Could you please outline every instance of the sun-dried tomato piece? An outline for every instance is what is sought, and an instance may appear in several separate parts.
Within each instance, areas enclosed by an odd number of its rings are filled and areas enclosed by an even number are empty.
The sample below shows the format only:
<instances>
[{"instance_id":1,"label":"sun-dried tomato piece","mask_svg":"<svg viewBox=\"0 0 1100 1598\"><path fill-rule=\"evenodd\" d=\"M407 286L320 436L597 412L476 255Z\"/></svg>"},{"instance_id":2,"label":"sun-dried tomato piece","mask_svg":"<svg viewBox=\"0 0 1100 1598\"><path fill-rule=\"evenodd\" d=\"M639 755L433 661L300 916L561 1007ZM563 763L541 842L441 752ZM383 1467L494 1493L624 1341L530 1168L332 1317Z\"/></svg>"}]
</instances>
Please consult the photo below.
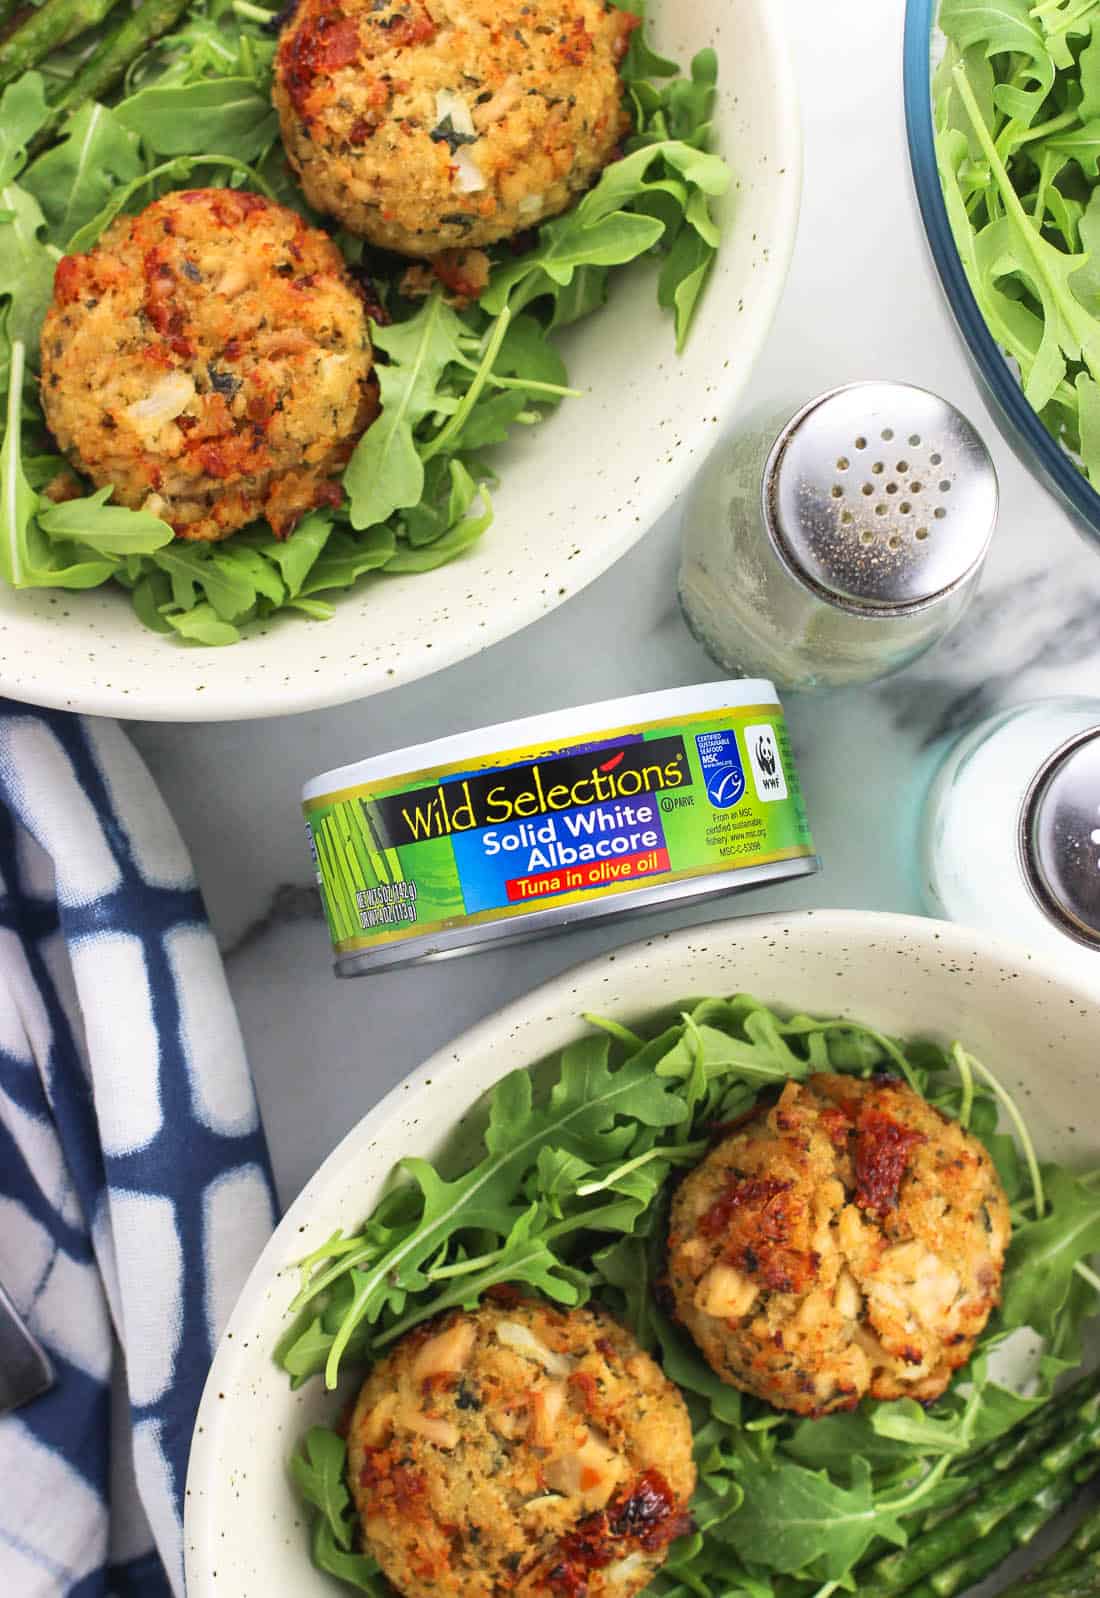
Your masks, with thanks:
<instances>
[{"instance_id":1,"label":"sun-dried tomato piece","mask_svg":"<svg viewBox=\"0 0 1100 1598\"><path fill-rule=\"evenodd\" d=\"M299 27L286 35L280 49L279 71L281 80L296 110L304 117L317 77L331 74L354 63L361 54L361 40L356 23L337 8L306 16Z\"/></svg>"},{"instance_id":2,"label":"sun-dried tomato piece","mask_svg":"<svg viewBox=\"0 0 1100 1598\"><path fill-rule=\"evenodd\" d=\"M793 1187L790 1181L774 1178L742 1178L731 1182L699 1220L698 1228L703 1237L714 1238L721 1236L728 1228L732 1217L743 1208L765 1209L776 1197Z\"/></svg>"},{"instance_id":3,"label":"sun-dried tomato piece","mask_svg":"<svg viewBox=\"0 0 1100 1598\"><path fill-rule=\"evenodd\" d=\"M862 1112L857 1123L855 1152L856 1202L861 1208L882 1218L896 1208L899 1190L913 1150L927 1141L926 1134L904 1127L881 1110L869 1108Z\"/></svg>"}]
</instances>

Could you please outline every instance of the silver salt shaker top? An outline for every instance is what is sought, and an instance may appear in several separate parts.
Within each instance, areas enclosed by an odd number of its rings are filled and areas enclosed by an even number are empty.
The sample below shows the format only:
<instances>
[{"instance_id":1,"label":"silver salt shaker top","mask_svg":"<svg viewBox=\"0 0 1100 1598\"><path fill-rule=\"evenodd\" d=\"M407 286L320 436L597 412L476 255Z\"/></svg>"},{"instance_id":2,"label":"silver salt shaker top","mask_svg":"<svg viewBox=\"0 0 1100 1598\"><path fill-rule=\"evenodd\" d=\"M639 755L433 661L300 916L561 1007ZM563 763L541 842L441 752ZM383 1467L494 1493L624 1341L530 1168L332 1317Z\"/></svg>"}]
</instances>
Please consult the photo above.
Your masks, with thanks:
<instances>
[{"instance_id":1,"label":"silver salt shaker top","mask_svg":"<svg viewBox=\"0 0 1100 1598\"><path fill-rule=\"evenodd\" d=\"M1021 808L1019 842L1020 858L1026 883L1046 914L1078 942L1100 950L1100 726L1083 731L1056 750L1033 779Z\"/></svg>"},{"instance_id":2,"label":"silver salt shaker top","mask_svg":"<svg viewBox=\"0 0 1100 1598\"><path fill-rule=\"evenodd\" d=\"M861 382L834 389L732 441L707 467L686 512L680 588L686 620L712 656L727 668L764 671L788 689L871 681L916 659L954 624L971 596L995 527L999 491L991 456L971 423L950 403L918 387L894 382Z\"/></svg>"},{"instance_id":3,"label":"silver salt shaker top","mask_svg":"<svg viewBox=\"0 0 1100 1598\"><path fill-rule=\"evenodd\" d=\"M763 475L764 513L776 550L791 571L833 603L856 610L895 614L930 605L963 582L984 559L997 517L998 486L991 458L976 430L954 406L925 390L897 383L869 382L842 387L810 403L789 422L771 450Z\"/></svg>"}]
</instances>

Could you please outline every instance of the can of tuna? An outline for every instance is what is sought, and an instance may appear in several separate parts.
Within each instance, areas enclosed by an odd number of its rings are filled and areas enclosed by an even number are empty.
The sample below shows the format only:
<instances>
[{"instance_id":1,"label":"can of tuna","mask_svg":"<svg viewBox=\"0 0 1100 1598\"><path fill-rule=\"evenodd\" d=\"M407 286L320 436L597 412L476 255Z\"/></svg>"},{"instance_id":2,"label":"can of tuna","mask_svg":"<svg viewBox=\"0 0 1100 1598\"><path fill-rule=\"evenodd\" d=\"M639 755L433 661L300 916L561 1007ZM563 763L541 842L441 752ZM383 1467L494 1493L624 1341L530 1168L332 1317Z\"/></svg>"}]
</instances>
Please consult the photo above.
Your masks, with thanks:
<instances>
[{"instance_id":1,"label":"can of tuna","mask_svg":"<svg viewBox=\"0 0 1100 1598\"><path fill-rule=\"evenodd\" d=\"M807 874L819 869L782 710L772 684L752 679L670 690L519 720L366 759L324 774L305 786L303 802L313 859L340 975L356 975L522 939L594 918L652 909Z\"/></svg>"}]
</instances>

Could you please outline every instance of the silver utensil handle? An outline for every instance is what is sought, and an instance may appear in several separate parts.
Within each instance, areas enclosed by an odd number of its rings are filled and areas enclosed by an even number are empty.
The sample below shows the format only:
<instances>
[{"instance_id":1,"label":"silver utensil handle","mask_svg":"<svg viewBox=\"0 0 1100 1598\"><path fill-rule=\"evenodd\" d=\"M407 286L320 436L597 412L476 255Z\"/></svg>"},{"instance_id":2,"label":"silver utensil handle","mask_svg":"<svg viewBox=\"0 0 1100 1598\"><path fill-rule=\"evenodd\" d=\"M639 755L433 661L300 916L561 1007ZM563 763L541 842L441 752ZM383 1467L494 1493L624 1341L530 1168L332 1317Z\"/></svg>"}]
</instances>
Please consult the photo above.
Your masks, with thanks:
<instances>
[{"instance_id":1,"label":"silver utensil handle","mask_svg":"<svg viewBox=\"0 0 1100 1598\"><path fill-rule=\"evenodd\" d=\"M19 1315L4 1288L0 1283L0 1413L5 1413L28 1403L48 1390L54 1384L54 1372L45 1351L32 1335Z\"/></svg>"}]
</instances>

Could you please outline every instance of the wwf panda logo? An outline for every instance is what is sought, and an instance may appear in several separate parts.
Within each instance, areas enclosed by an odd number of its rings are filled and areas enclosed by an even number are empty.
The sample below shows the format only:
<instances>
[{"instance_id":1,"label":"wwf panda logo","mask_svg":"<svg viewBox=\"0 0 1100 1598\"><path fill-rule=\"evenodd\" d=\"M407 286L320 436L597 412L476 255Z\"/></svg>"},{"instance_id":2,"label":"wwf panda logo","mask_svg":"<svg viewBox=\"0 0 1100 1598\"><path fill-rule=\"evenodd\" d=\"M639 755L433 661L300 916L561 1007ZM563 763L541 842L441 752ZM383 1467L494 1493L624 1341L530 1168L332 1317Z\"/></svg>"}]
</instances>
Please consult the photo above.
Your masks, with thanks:
<instances>
[{"instance_id":1,"label":"wwf panda logo","mask_svg":"<svg viewBox=\"0 0 1100 1598\"><path fill-rule=\"evenodd\" d=\"M762 734L757 737L755 744L755 753L757 762L762 772L767 776L774 776L777 768L777 763L774 747L769 738Z\"/></svg>"}]
</instances>

